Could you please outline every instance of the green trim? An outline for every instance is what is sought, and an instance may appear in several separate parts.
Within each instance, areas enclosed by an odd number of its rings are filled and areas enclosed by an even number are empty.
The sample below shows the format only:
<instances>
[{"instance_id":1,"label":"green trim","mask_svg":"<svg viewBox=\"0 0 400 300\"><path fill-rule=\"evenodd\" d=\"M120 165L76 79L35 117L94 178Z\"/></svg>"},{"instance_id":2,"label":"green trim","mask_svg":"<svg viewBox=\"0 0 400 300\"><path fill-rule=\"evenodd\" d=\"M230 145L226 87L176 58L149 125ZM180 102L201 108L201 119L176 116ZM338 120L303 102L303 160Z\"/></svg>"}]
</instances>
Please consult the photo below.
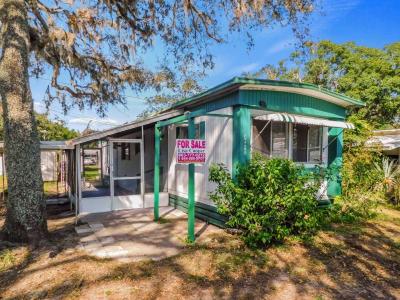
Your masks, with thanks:
<instances>
[{"instance_id":1,"label":"green trim","mask_svg":"<svg viewBox=\"0 0 400 300\"><path fill-rule=\"evenodd\" d=\"M329 128L328 135L328 165L331 170L335 171L334 177L337 179L329 179L327 192L330 199L342 194L341 177L342 158L343 144L343 129L339 128Z\"/></svg>"},{"instance_id":2,"label":"green trim","mask_svg":"<svg viewBox=\"0 0 400 300\"><path fill-rule=\"evenodd\" d=\"M205 121L201 121L199 124L199 139L205 139L205 133L206 129L205 125L206 127Z\"/></svg>"},{"instance_id":3,"label":"green trim","mask_svg":"<svg viewBox=\"0 0 400 300\"><path fill-rule=\"evenodd\" d=\"M186 121L188 118L188 116L184 114L164 121L159 121L156 126L158 127L162 127L167 126L173 124L180 123Z\"/></svg>"},{"instance_id":4,"label":"green trim","mask_svg":"<svg viewBox=\"0 0 400 300\"><path fill-rule=\"evenodd\" d=\"M188 165L188 240L192 242L195 240L195 165L192 163ZM188 135L188 139L194 139L195 137L196 131L195 127L194 118L189 118Z\"/></svg>"},{"instance_id":5,"label":"green trim","mask_svg":"<svg viewBox=\"0 0 400 300\"><path fill-rule=\"evenodd\" d=\"M232 118L232 115L225 114L221 114L207 113L206 116L216 117L231 118Z\"/></svg>"},{"instance_id":6,"label":"green trim","mask_svg":"<svg viewBox=\"0 0 400 300\"><path fill-rule=\"evenodd\" d=\"M195 217L208 223L222 228L226 227L225 223L228 218L218 213L216 207L199 202L195 202ZM170 194L169 197L169 205L182 211L187 213L188 205L188 200L185 198Z\"/></svg>"},{"instance_id":7,"label":"green trim","mask_svg":"<svg viewBox=\"0 0 400 300\"><path fill-rule=\"evenodd\" d=\"M232 151L232 175L234 179L235 178L238 170L238 166L246 164L250 160L251 154L250 144L251 142L251 116L250 111L247 107L241 106L233 106L233 144Z\"/></svg>"},{"instance_id":8,"label":"green trim","mask_svg":"<svg viewBox=\"0 0 400 300\"><path fill-rule=\"evenodd\" d=\"M155 133L154 158L154 219L156 222L159 218L159 198L160 166L160 140L161 134L160 129L156 124L155 129Z\"/></svg>"},{"instance_id":9,"label":"green trim","mask_svg":"<svg viewBox=\"0 0 400 300\"><path fill-rule=\"evenodd\" d=\"M181 100L174 104L172 108L180 107L197 100L208 97L212 97L227 90L227 93L231 88L232 92L236 87L247 84L280 86L285 87L299 88L311 90L320 92L325 94L339 99L346 102L350 105L357 106L365 106L364 102L330 90L321 87L310 83L301 83L285 81L281 81L264 79L254 79L242 77L234 77L234 78L203 92L196 95L192 97Z\"/></svg>"},{"instance_id":10,"label":"green trim","mask_svg":"<svg viewBox=\"0 0 400 300\"><path fill-rule=\"evenodd\" d=\"M326 208L331 206L332 204L330 200L328 199L320 199L322 200L318 200L318 208Z\"/></svg>"}]
</instances>

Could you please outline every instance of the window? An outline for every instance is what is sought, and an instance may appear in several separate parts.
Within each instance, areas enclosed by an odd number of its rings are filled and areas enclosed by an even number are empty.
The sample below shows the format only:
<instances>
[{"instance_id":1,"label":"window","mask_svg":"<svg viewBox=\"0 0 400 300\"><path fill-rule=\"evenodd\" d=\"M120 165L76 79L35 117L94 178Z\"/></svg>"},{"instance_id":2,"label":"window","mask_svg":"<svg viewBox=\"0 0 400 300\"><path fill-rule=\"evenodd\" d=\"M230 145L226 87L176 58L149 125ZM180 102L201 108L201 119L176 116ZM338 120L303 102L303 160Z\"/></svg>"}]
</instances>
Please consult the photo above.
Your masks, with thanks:
<instances>
[{"instance_id":1,"label":"window","mask_svg":"<svg viewBox=\"0 0 400 300\"><path fill-rule=\"evenodd\" d=\"M200 123L195 124L195 139L205 139L205 121L201 121ZM176 127L176 139L188 139L188 126L186 125L184 126L180 126Z\"/></svg>"},{"instance_id":2,"label":"window","mask_svg":"<svg viewBox=\"0 0 400 300\"><path fill-rule=\"evenodd\" d=\"M121 160L130 160L130 144L128 143L121 143Z\"/></svg>"},{"instance_id":3,"label":"window","mask_svg":"<svg viewBox=\"0 0 400 300\"><path fill-rule=\"evenodd\" d=\"M187 139L188 137L188 127L186 126L179 126L177 127L176 128L176 139Z\"/></svg>"},{"instance_id":4,"label":"window","mask_svg":"<svg viewBox=\"0 0 400 300\"><path fill-rule=\"evenodd\" d=\"M309 163L318 164L322 162L322 144L323 126L313 126L293 123L291 124L283 122L273 121L253 120L252 134L253 138L252 143L252 150L254 151L270 157L292 158L296 162ZM292 139L291 143L289 143L289 139ZM289 153L293 154L290 157ZM289 131L291 129L291 134Z\"/></svg>"},{"instance_id":5,"label":"window","mask_svg":"<svg viewBox=\"0 0 400 300\"><path fill-rule=\"evenodd\" d=\"M293 160L298 162L321 163L322 159L322 126L311 126L299 124L293 124Z\"/></svg>"},{"instance_id":6,"label":"window","mask_svg":"<svg viewBox=\"0 0 400 300\"><path fill-rule=\"evenodd\" d=\"M320 163L322 160L322 127L318 126L310 126L309 130L308 147L308 161L312 163Z\"/></svg>"},{"instance_id":7,"label":"window","mask_svg":"<svg viewBox=\"0 0 400 300\"><path fill-rule=\"evenodd\" d=\"M267 121L257 120L253 120L253 145L252 143L253 150L258 152L264 155L270 156L271 154L271 122Z\"/></svg>"},{"instance_id":8,"label":"window","mask_svg":"<svg viewBox=\"0 0 400 300\"><path fill-rule=\"evenodd\" d=\"M308 153L307 152L308 127L307 125L297 124L293 124L293 161L300 162L307 162Z\"/></svg>"},{"instance_id":9,"label":"window","mask_svg":"<svg viewBox=\"0 0 400 300\"><path fill-rule=\"evenodd\" d=\"M205 139L205 121L201 121L200 123L195 124L196 129L194 130L196 130L195 137L197 139Z\"/></svg>"},{"instance_id":10,"label":"window","mask_svg":"<svg viewBox=\"0 0 400 300\"><path fill-rule=\"evenodd\" d=\"M271 129L272 135L272 157L278 157L287 158L288 156L288 124L283 122L272 122L272 131Z\"/></svg>"}]
</instances>

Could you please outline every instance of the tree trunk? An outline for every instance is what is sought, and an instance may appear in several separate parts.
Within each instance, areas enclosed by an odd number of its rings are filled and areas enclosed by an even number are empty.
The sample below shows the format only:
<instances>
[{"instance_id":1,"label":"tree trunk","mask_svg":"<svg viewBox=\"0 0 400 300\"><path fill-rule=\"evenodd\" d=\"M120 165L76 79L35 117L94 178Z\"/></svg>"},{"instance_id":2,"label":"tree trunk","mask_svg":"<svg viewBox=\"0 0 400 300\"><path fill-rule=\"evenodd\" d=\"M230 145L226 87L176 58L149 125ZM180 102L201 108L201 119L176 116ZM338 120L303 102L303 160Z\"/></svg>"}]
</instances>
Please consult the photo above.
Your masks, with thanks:
<instances>
[{"instance_id":1,"label":"tree trunk","mask_svg":"<svg viewBox=\"0 0 400 300\"><path fill-rule=\"evenodd\" d=\"M37 244L47 234L46 207L43 195L43 186L40 163L40 146L33 109L33 105L29 83L28 67L29 63L29 28L26 8L23 0L2 0L0 4L1 32L2 53L0 59L0 92L3 110L4 128L4 140L5 162L8 175L8 195L6 203L6 218L3 232L8 240L21 241Z\"/></svg>"}]
</instances>

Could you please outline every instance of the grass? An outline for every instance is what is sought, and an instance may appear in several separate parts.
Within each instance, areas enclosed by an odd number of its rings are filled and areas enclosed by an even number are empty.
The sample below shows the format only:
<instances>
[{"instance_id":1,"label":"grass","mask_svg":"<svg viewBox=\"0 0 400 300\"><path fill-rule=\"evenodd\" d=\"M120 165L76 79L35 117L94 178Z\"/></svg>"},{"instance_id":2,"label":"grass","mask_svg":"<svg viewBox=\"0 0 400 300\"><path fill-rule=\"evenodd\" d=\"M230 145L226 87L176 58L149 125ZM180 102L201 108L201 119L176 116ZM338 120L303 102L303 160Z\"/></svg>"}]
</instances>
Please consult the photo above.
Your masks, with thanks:
<instances>
[{"instance_id":1,"label":"grass","mask_svg":"<svg viewBox=\"0 0 400 300\"><path fill-rule=\"evenodd\" d=\"M48 198L60 196L64 195L65 190L64 185L64 183L60 182L58 182L58 190L57 187L57 182L55 181L45 181L43 184L45 198ZM0 176L0 191L3 192L3 191L7 193L7 180L5 180L5 184L4 185L5 189L3 189L3 176Z\"/></svg>"},{"instance_id":2,"label":"grass","mask_svg":"<svg viewBox=\"0 0 400 300\"><path fill-rule=\"evenodd\" d=\"M0 252L0 272L4 271L12 267L14 264L16 260L16 259L13 253L10 249L5 249Z\"/></svg>"},{"instance_id":3,"label":"grass","mask_svg":"<svg viewBox=\"0 0 400 300\"><path fill-rule=\"evenodd\" d=\"M100 168L96 166L85 166L84 172L84 176L87 181L94 181L99 180L100 174Z\"/></svg>"},{"instance_id":4,"label":"grass","mask_svg":"<svg viewBox=\"0 0 400 300\"><path fill-rule=\"evenodd\" d=\"M55 181L48 181L44 182L44 193L46 198L56 197L57 196L64 195L65 190L64 185L63 183L59 182L58 185L58 189L57 186L57 182Z\"/></svg>"},{"instance_id":5,"label":"grass","mask_svg":"<svg viewBox=\"0 0 400 300\"><path fill-rule=\"evenodd\" d=\"M77 238L73 231L74 217L58 217L49 212L50 241L41 245L38 249L30 250L25 245L0 245L3 269L0 275L0 293L4 299L54 298L61 299L77 298L82 299L137 299L180 299L184 298L191 299L211 298L222 299L256 299L260 298L303 299L400 299L400 282L399 278L400 262L400 211L384 207L376 218L358 225L335 225L328 231L321 231L313 240L305 242L297 239L288 239L284 245L272 246L265 250L252 250L247 248L238 237L223 232L211 235L196 244L186 246L179 255L158 261L125 262L103 259L96 259L76 249Z\"/></svg>"},{"instance_id":6,"label":"grass","mask_svg":"<svg viewBox=\"0 0 400 300\"><path fill-rule=\"evenodd\" d=\"M5 176L4 175L0 175L0 190L2 191L7 188L7 181ZM3 177L4 179L4 186L3 183Z\"/></svg>"}]
</instances>

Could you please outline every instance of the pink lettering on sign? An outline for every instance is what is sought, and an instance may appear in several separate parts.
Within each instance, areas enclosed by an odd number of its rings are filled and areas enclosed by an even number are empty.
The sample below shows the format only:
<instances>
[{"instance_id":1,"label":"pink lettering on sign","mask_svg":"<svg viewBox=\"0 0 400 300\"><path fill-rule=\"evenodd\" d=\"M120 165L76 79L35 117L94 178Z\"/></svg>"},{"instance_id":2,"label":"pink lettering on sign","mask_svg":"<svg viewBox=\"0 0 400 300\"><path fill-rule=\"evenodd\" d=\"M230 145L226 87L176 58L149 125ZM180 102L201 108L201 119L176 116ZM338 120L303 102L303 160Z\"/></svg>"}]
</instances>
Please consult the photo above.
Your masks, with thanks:
<instances>
[{"instance_id":1,"label":"pink lettering on sign","mask_svg":"<svg viewBox=\"0 0 400 300\"><path fill-rule=\"evenodd\" d=\"M183 164L196 163L205 163L206 159L206 141L197 139L176 139L176 159L177 163Z\"/></svg>"}]
</instances>

